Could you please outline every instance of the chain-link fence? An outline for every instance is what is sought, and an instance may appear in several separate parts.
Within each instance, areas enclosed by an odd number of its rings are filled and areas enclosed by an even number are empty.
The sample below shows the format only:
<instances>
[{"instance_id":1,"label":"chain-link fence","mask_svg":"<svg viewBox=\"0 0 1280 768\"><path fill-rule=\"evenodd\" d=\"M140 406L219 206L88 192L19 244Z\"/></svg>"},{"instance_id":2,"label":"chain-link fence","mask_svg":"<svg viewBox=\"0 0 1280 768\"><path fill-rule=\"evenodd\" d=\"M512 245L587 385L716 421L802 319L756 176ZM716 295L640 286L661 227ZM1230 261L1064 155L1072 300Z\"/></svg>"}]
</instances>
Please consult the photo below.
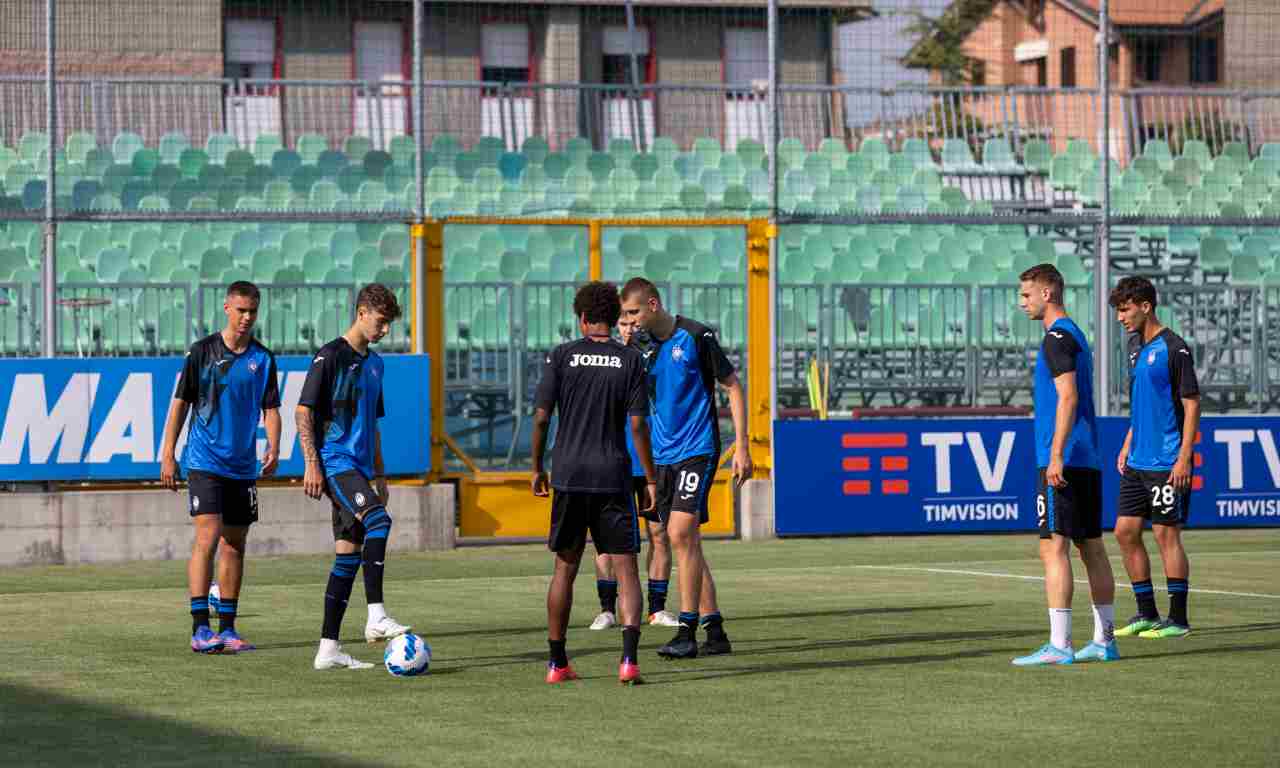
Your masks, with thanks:
<instances>
[{"instance_id":1,"label":"chain-link fence","mask_svg":"<svg viewBox=\"0 0 1280 768\"><path fill-rule=\"evenodd\" d=\"M1022 267L1052 260L1081 291L1071 308L1104 350L1124 345L1101 300L1120 275L1153 277L1214 387L1213 409L1269 409L1273 365L1264 350L1280 224L1276 6L1264 2L901 0L782 2L774 25L765 2L431 3L360 0L203 0L184 3L20 0L0 25L0 354L156 354L209 329L200 287L249 276L289 310L269 333L282 348L304 350L345 321L339 296L370 280L408 285L406 220L417 217L775 217L782 223L775 261L780 403L802 405L808 358L830 362L843 381L831 388L832 406L1025 404L1035 339L1011 310L1009 291ZM731 311L745 271L740 248L707 231L633 232L612 229L604 246L606 278L649 273L728 336L740 333ZM495 251L475 242L450 267L467 286L528 286L489 297L557 302L559 288L586 275L580 246L549 229ZM1123 359L1101 354L1111 405L1123 401ZM153 316L130 303L161 288L187 285ZM519 355L483 373L489 379L521 377ZM528 326L544 342L556 337L556 320ZM51 30L55 77L45 72Z\"/></svg>"}]
</instances>

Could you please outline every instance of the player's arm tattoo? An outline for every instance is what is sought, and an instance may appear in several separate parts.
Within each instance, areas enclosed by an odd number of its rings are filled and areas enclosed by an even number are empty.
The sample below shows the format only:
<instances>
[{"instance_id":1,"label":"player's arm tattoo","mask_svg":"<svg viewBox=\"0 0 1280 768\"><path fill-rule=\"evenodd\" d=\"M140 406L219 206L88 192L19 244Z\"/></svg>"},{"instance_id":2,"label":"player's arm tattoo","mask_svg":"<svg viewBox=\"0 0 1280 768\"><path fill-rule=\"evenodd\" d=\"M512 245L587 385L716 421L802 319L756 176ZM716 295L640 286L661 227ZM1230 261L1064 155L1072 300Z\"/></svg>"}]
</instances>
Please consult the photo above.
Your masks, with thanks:
<instances>
[{"instance_id":1,"label":"player's arm tattoo","mask_svg":"<svg viewBox=\"0 0 1280 768\"><path fill-rule=\"evenodd\" d=\"M311 407L303 405L298 405L295 412L295 419L300 447L306 463L319 463L319 458L315 442L314 426Z\"/></svg>"}]
</instances>

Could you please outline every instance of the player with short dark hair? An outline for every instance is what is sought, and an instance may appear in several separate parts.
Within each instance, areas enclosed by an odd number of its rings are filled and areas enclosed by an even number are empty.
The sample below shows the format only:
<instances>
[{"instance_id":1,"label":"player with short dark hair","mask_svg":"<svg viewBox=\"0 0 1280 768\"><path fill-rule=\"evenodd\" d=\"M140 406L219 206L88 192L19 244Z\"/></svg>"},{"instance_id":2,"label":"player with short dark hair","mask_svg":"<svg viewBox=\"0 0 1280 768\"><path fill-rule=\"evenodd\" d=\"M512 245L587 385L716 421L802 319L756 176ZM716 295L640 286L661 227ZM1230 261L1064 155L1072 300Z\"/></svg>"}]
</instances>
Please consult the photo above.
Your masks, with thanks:
<instances>
[{"instance_id":1,"label":"player with short dark hair","mask_svg":"<svg viewBox=\"0 0 1280 768\"><path fill-rule=\"evenodd\" d=\"M674 316L665 310L655 284L643 278L632 278L622 289L623 314L650 337L646 348L653 450L658 474L658 494L654 511L664 525L679 559L681 610L676 637L657 651L663 658L695 658L699 654L722 654L732 652L717 601L714 581L703 554L699 526L708 520L707 496L720 460L721 449L716 398L717 383L728 392L736 439L733 463L734 480L739 485L751 476L753 467L747 443L746 410L741 383L710 328L685 317ZM700 622L706 633L706 640L700 648L695 639Z\"/></svg>"},{"instance_id":2,"label":"player with short dark hair","mask_svg":"<svg viewBox=\"0 0 1280 768\"><path fill-rule=\"evenodd\" d=\"M1189 514L1194 444L1199 427L1200 409L1198 382L1192 355L1186 341L1161 324L1156 316L1157 296L1155 287L1145 278L1132 276L1121 279L1108 299L1128 334L1131 424L1116 464L1121 475L1115 532L1138 603L1138 612L1116 635L1149 638L1182 638L1191 632L1186 610L1190 567L1180 534ZM1143 540L1143 520L1149 520L1159 547L1170 597L1169 615L1162 621L1155 605L1149 559Z\"/></svg>"},{"instance_id":3,"label":"player with short dark hair","mask_svg":"<svg viewBox=\"0 0 1280 768\"><path fill-rule=\"evenodd\" d=\"M363 566L368 612L364 638L370 643L404 634L411 629L388 616L383 601L384 565L392 519L386 508L388 496L377 420L385 415L382 393L384 362L369 346L384 338L402 312L392 291L377 283L363 287L357 297L356 319L347 332L318 350L305 381L296 414L299 441L305 460L304 493L315 500L327 494L332 504L332 521L335 540L335 562L327 583L322 635L313 666L318 670L341 668L363 669L374 666L345 654L338 641L340 628L357 571Z\"/></svg>"},{"instance_id":4,"label":"player with short dark hair","mask_svg":"<svg viewBox=\"0 0 1280 768\"><path fill-rule=\"evenodd\" d=\"M1071 664L1075 661L1110 661L1120 658L1114 640L1114 577L1102 538L1101 476L1093 388L1093 356L1083 332L1067 313L1063 304L1064 280L1052 264L1040 264L1020 274L1019 304L1030 319L1042 322L1045 332L1034 369L1033 388L1036 456L1039 475L1037 506L1040 557L1044 565L1050 624L1050 641L1031 654L1013 659L1015 665ZM1071 635L1073 580L1068 542L1074 543L1087 570L1093 604L1094 632L1092 643L1074 653Z\"/></svg>"},{"instance_id":5,"label":"player with short dark hair","mask_svg":"<svg viewBox=\"0 0 1280 768\"><path fill-rule=\"evenodd\" d=\"M188 352L166 420L160 453L162 485L177 491L176 445L190 408L195 407L181 461L188 480L190 514L196 531L188 571L193 652L245 652L255 647L239 636L235 624L243 573L245 547L249 526L258 520L257 478L269 476L277 469L281 429L280 400L274 354L251 336L260 304L260 290L250 282L238 281L229 285L223 302L227 323L222 330L194 343ZM218 607L220 630L216 635L210 628L209 594L215 553L221 544L219 567L220 599ZM265 422L267 446L260 468L256 453L259 418Z\"/></svg>"},{"instance_id":6,"label":"player with short dark hair","mask_svg":"<svg viewBox=\"0 0 1280 768\"><path fill-rule=\"evenodd\" d=\"M572 607L573 585L589 531L596 550L608 556L619 585L623 631L623 650L618 677L622 683L639 683L638 650L641 601L636 556L640 546L637 513L632 494L630 460L623 435L629 426L645 474L650 499L656 490L649 440L643 359L637 349L617 343L610 334L621 312L616 286L593 281L579 288L573 304L582 338L558 346L547 357L536 393L532 444L533 494L546 497L554 489L549 547L556 554L554 571L547 598L550 657L545 681L554 684L578 678L568 661L565 636ZM552 414L560 414L553 454L554 480L549 479L543 459Z\"/></svg>"}]
</instances>

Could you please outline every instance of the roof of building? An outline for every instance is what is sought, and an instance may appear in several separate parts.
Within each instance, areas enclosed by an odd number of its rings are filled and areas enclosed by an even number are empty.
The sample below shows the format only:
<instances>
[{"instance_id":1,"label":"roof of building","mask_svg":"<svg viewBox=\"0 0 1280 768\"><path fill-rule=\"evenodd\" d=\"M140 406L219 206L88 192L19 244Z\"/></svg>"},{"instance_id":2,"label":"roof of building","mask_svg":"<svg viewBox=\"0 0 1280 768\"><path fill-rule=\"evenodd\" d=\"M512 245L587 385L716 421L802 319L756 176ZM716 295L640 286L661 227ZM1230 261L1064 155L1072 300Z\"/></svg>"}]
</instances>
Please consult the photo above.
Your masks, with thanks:
<instances>
[{"instance_id":1,"label":"roof of building","mask_svg":"<svg viewBox=\"0 0 1280 768\"><path fill-rule=\"evenodd\" d=\"M1109 13L1112 23L1119 26L1160 26L1165 27L1194 25L1224 10L1225 0L1160 0L1156 3L1149 0L1109 0ZM1079 13L1093 23L1097 23L1099 0L1054 0L1061 5Z\"/></svg>"},{"instance_id":2,"label":"roof of building","mask_svg":"<svg viewBox=\"0 0 1280 768\"><path fill-rule=\"evenodd\" d=\"M689 9L708 8L766 8L768 4L766 0L632 0L632 5L638 7L676 7ZM871 12L874 0L777 0L780 8L801 9L827 9L857 12ZM519 5L550 6L626 6L626 0L520 0ZM492 0L449 0L454 3L493 5ZM408 0L382 0L386 2L408 2Z\"/></svg>"}]
</instances>

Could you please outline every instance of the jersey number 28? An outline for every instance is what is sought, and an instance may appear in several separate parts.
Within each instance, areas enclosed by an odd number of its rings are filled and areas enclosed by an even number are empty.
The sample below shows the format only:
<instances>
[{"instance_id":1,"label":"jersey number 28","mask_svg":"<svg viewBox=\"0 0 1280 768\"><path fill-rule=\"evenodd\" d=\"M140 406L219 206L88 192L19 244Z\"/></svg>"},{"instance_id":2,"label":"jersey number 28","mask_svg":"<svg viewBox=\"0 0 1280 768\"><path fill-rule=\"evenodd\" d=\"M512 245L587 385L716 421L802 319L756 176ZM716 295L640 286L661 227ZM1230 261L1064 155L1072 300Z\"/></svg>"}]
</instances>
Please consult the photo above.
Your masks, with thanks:
<instances>
[{"instance_id":1,"label":"jersey number 28","mask_svg":"<svg viewBox=\"0 0 1280 768\"><path fill-rule=\"evenodd\" d=\"M1173 485L1168 484L1163 485L1155 485L1151 487L1152 498L1151 502L1152 506L1156 508L1173 506L1175 497Z\"/></svg>"}]
</instances>

